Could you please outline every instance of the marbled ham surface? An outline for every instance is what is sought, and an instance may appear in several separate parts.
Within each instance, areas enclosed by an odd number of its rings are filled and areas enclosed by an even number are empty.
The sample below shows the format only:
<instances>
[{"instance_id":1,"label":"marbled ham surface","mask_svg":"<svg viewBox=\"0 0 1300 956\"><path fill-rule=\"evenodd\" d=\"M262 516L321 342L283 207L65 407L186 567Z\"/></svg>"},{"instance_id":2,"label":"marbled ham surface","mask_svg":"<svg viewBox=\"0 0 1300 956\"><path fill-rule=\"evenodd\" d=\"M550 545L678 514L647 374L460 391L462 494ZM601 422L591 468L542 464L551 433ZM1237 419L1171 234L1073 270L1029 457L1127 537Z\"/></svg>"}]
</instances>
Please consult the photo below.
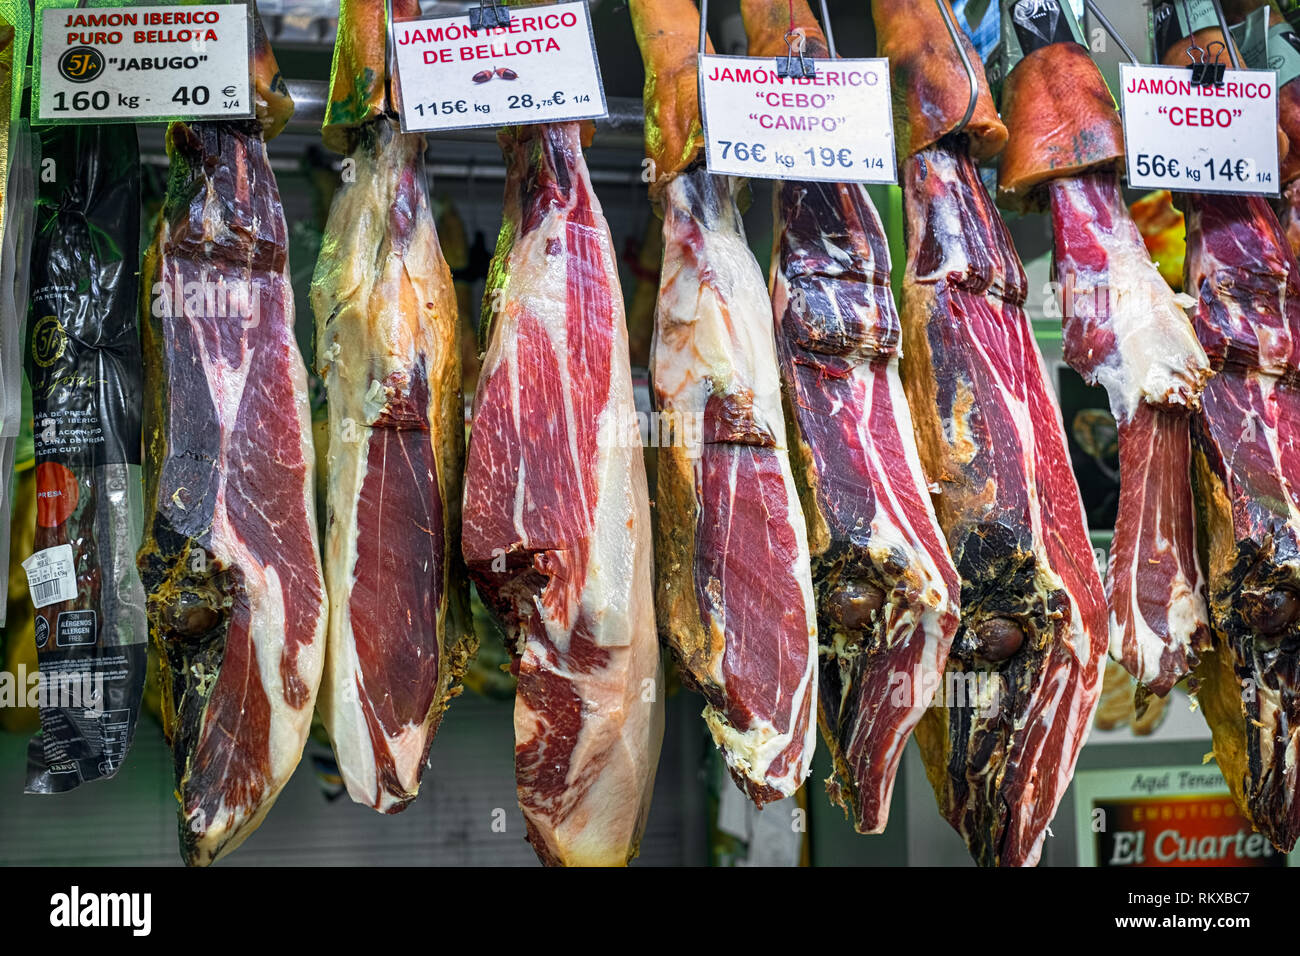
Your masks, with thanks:
<instances>
[{"instance_id":1,"label":"marbled ham surface","mask_svg":"<svg viewBox=\"0 0 1300 956\"><path fill-rule=\"evenodd\" d=\"M145 537L139 560L154 637L166 658L165 710L175 757L182 851L188 863L206 864L234 849L259 824L300 759L312 717L324 656L326 605L314 516L312 451L306 372L293 335L293 300L287 273L287 228L264 144L256 124L214 123L174 124L167 133L171 170L168 198L144 272L153 282L184 291L179 312L170 293L159 298L146 332L147 428L150 444Z\"/></svg>"},{"instance_id":2,"label":"marbled ham surface","mask_svg":"<svg viewBox=\"0 0 1300 956\"><path fill-rule=\"evenodd\" d=\"M509 170L505 193L505 218L483 303L489 338L475 399L464 492L463 551L469 570L486 604L503 620L517 657L518 685L515 712L516 779L531 844L545 863L571 865L620 865L635 855L649 806L662 734L662 686L655 628L648 493L634 407L621 294L609 232L589 180L576 123L519 128L501 135Z\"/></svg>"},{"instance_id":3,"label":"marbled ham surface","mask_svg":"<svg viewBox=\"0 0 1300 956\"><path fill-rule=\"evenodd\" d=\"M899 318L889 286L889 253L883 228L863 186L789 181L775 190L776 242L772 272L772 294L781 376L787 396L791 452L808 520L814 587L817 597L820 668L819 720L836 768L827 789L845 808L859 833L882 832L888 820L891 793L903 749L938 687L957 624L960 583L929 499L898 370Z\"/></svg>"},{"instance_id":4,"label":"marbled ham surface","mask_svg":"<svg viewBox=\"0 0 1300 956\"><path fill-rule=\"evenodd\" d=\"M1107 641L1106 606L1055 401L1024 309L1025 275L1006 230L962 142L950 141L909 158L903 165L908 247L903 316L903 374L926 476L934 485L936 511L962 581L962 622L948 658L947 679L975 691L928 710L916 731L941 810L983 865L1033 865L1038 859L1049 824L1068 786L1098 700Z\"/></svg>"}]
</instances>

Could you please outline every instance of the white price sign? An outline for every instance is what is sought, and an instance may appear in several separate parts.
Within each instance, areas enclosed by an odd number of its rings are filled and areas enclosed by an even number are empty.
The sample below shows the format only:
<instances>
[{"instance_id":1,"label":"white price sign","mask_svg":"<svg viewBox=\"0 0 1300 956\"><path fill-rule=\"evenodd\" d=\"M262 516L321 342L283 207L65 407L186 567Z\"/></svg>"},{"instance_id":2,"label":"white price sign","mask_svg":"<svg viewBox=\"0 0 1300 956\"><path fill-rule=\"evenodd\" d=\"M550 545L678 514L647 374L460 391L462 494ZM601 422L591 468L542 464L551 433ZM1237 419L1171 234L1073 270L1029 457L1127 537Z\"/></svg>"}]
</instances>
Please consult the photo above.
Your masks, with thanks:
<instances>
[{"instance_id":1,"label":"white price sign","mask_svg":"<svg viewBox=\"0 0 1300 956\"><path fill-rule=\"evenodd\" d=\"M701 54L699 72L708 169L712 173L761 178L878 183L896 183L896 173L888 64L886 59L816 59L813 77L778 77L775 59Z\"/></svg>"},{"instance_id":2,"label":"white price sign","mask_svg":"<svg viewBox=\"0 0 1300 956\"><path fill-rule=\"evenodd\" d=\"M1187 68L1121 64L1121 102L1127 158L1128 185L1135 188L1201 192L1279 194L1278 111L1276 73L1268 70L1225 70L1224 82L1217 86L1198 86L1191 84L1191 71Z\"/></svg>"},{"instance_id":3,"label":"white price sign","mask_svg":"<svg viewBox=\"0 0 1300 956\"><path fill-rule=\"evenodd\" d=\"M47 7L43 9L34 53L38 64L37 123L144 122L177 119L252 118L254 110L250 65L251 39L249 5L241 3L224 5L89 7Z\"/></svg>"},{"instance_id":4,"label":"white price sign","mask_svg":"<svg viewBox=\"0 0 1300 956\"><path fill-rule=\"evenodd\" d=\"M604 117L607 109L587 4L580 1L511 9L508 25L471 30L467 14L393 22L392 29L400 94L402 128L408 132L556 122Z\"/></svg>"}]
</instances>

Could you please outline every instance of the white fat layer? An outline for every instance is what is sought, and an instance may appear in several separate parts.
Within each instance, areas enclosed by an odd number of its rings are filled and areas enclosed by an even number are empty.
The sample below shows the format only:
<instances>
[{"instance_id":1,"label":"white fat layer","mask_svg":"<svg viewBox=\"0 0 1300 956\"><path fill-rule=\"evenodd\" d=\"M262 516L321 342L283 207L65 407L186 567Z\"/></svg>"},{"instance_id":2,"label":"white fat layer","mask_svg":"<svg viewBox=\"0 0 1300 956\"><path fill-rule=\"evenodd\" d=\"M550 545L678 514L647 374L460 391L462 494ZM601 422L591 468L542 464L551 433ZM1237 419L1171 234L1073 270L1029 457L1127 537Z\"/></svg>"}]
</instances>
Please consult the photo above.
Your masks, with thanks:
<instances>
[{"instance_id":1,"label":"white fat layer","mask_svg":"<svg viewBox=\"0 0 1300 956\"><path fill-rule=\"evenodd\" d=\"M623 865L637 844L648 810L663 729L663 688L654 610L652 551L647 485L641 448L624 442L599 442L595 487L582 487L579 500L565 505L592 516L589 538L590 560L577 602L552 615L538 604L554 649L532 638L522 641L521 681L534 672L550 672L570 686L582 702L581 728L568 761L568 787L556 798L521 789L520 802L534 832L552 854L568 865ZM524 408L517 350L519 322L525 313L542 325L560 359L567 354L568 267L565 228L571 209L552 207L541 224L512 243L504 269L507 279L479 383L504 370L509 376L516 427L521 438L578 456L577 433L542 434ZM573 199L585 191L594 213L605 283L612 292L613 314L588 316L591 326L608 323L612 331L611 375L607 400L592 428L605 435L608 419L631 415L633 395L622 299L612 243L580 154L569 171L574 183ZM594 639L609 655L606 666L587 673L572 668L565 655L580 608L592 626ZM520 695L514 713L516 749L527 747L539 737L544 756L551 730L547 713L534 711ZM531 548L523 527L522 467L514 509L518 539ZM564 422L576 422L566 362L559 362L566 398ZM517 183L508 184L506 217L518 228ZM559 239L560 253L547 255L547 239ZM577 146L576 125L565 130Z\"/></svg>"},{"instance_id":2,"label":"white fat layer","mask_svg":"<svg viewBox=\"0 0 1300 956\"><path fill-rule=\"evenodd\" d=\"M434 715L441 703L436 692L433 712L394 731L385 730L384 745L404 793L396 795L380 788L376 753L363 706L362 694L379 703L389 690L364 684L349 603L356 582L359 532L357 508L367 475L369 447L375 423L410 384L419 358L424 357L430 392L428 409L429 439L436 454L444 437L443 403L457 400L437 393L454 345L458 315L449 271L442 254L426 196L405 245L395 246L389 232L389 217L400 176L424 151L420 136L384 133L378 151L362 146L352 153L358 175L335 196L312 289L312 303L317 321L317 351L329 401L328 504L330 517L325 542L325 577L331 598L326 671L319 707L351 799L385 812L417 791ZM441 499L447 505L447 480L437 475ZM441 633L424 636L432 648L442 647ZM437 680L444 687L448 678L440 666Z\"/></svg>"},{"instance_id":3,"label":"white fat layer","mask_svg":"<svg viewBox=\"0 0 1300 956\"><path fill-rule=\"evenodd\" d=\"M1065 308L1107 313L1115 345L1109 355L1100 356L1095 381L1106 389L1113 412L1122 422L1132 418L1141 400L1156 405L1197 406L1201 390L1211 368L1183 307L1191 300L1174 292L1157 270L1127 209L1117 202L1110 211L1114 228L1108 229L1095 217L1091 199L1084 195L1085 185L1080 179L1062 179L1053 184L1054 195L1066 197L1079 211L1075 228L1088 228L1092 242L1106 251L1105 271L1078 270L1058 258L1058 279L1063 290L1072 290L1073 302L1064 303Z\"/></svg>"},{"instance_id":4,"label":"white fat layer","mask_svg":"<svg viewBox=\"0 0 1300 956\"><path fill-rule=\"evenodd\" d=\"M703 172L677 177L665 191L664 252L652 355L652 378L659 410L702 419L710 395L752 394L754 421L774 439L785 488L786 512L798 543L792 571L802 592L808 637L807 666L789 699L784 733L769 721L760 719L747 728L735 727L713 706L705 707L704 718L728 765L758 785L772 787L786 796L795 792L810 772L815 739L817 635L806 527L789 464L770 301L762 274L747 243L733 197L736 183L721 177L703 182ZM708 663L708 678L727 694L722 667L726 620L702 621L719 652ZM697 222L691 215L691 189L717 189L721 193L716 223ZM801 747L798 760L779 776L771 772L773 762L793 745ZM749 489L737 488L733 471L732 494L748 495ZM801 739L794 738L801 719L807 724ZM697 514L679 516L688 521L700 520ZM732 508L748 506L733 499Z\"/></svg>"}]
</instances>

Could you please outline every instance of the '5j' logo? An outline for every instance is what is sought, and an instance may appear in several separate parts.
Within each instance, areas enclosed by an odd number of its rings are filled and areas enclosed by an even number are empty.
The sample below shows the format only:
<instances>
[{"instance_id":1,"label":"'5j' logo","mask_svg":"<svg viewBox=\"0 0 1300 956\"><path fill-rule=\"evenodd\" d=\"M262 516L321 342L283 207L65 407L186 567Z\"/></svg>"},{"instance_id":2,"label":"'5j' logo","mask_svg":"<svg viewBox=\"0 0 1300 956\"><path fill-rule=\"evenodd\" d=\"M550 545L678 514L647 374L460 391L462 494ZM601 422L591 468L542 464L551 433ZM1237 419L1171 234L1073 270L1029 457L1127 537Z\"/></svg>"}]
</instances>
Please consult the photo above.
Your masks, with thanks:
<instances>
[{"instance_id":1,"label":"'5j' logo","mask_svg":"<svg viewBox=\"0 0 1300 956\"><path fill-rule=\"evenodd\" d=\"M84 83L95 79L104 69L104 58L98 50L88 46L77 46L69 49L59 58L58 69L61 75L71 82Z\"/></svg>"}]
</instances>

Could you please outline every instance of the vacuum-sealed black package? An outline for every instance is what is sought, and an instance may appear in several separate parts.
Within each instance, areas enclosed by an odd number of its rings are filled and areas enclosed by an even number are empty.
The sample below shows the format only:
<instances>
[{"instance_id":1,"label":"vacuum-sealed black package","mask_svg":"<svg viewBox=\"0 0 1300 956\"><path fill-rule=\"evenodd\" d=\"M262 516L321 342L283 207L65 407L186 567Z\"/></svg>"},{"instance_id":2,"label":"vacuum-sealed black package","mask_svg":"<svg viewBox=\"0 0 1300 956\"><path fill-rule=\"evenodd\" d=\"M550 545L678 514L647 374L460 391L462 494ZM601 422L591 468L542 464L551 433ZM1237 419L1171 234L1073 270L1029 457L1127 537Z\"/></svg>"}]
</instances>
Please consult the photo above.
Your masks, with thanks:
<instances>
[{"instance_id":1,"label":"vacuum-sealed black package","mask_svg":"<svg viewBox=\"0 0 1300 956\"><path fill-rule=\"evenodd\" d=\"M142 376L139 330L139 156L134 126L84 126L42 129L28 319L27 370L32 390L37 484L37 524L33 554L24 561L33 602L40 675L38 689L42 729L29 744L27 792L61 792L117 772L129 749L139 711L147 663L147 630L143 591L134 560L142 523L140 468Z\"/></svg>"}]
</instances>

